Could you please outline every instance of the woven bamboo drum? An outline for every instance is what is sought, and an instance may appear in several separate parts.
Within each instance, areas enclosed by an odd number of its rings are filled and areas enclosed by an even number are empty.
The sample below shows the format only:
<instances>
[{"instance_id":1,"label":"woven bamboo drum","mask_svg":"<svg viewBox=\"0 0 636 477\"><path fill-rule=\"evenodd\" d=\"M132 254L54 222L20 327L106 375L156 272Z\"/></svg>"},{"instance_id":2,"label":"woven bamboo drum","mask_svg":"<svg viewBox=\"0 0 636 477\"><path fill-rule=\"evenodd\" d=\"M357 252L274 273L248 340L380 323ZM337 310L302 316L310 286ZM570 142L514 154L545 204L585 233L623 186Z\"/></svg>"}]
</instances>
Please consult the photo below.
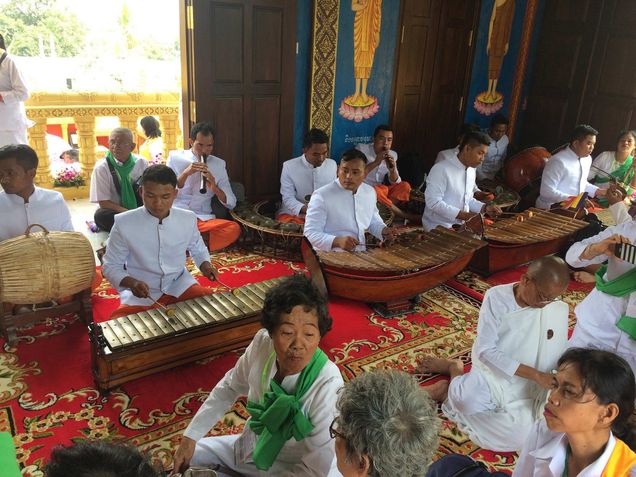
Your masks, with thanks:
<instances>
[{"instance_id":1,"label":"woven bamboo drum","mask_svg":"<svg viewBox=\"0 0 636 477\"><path fill-rule=\"evenodd\" d=\"M46 302L68 296L90 287L95 273L95 262L92 248L87 238L79 232L50 232L38 224L31 224L23 236L0 242L0 301L16 304L30 304ZM32 232L33 227L40 227L43 232Z\"/></svg>"}]
</instances>

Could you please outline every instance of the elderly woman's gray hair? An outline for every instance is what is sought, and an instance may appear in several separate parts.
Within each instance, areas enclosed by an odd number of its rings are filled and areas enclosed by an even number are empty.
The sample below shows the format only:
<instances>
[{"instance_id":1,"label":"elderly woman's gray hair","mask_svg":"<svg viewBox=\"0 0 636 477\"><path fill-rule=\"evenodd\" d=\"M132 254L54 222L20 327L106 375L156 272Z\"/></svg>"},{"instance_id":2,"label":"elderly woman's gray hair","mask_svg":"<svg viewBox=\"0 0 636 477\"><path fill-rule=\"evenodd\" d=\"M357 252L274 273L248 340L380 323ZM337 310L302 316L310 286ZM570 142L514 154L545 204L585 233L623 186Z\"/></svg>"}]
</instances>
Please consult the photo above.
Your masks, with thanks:
<instances>
[{"instance_id":1,"label":"elderly woman's gray hair","mask_svg":"<svg viewBox=\"0 0 636 477\"><path fill-rule=\"evenodd\" d=\"M413 376L394 370L378 370L361 375L347 383L342 390L337 403L339 414L337 421L338 429L346 444L347 458L360 461L362 456L366 454L370 461L369 476L400 477L422 476L430 464L433 454L437 448L439 423L436 406Z\"/></svg>"}]
</instances>

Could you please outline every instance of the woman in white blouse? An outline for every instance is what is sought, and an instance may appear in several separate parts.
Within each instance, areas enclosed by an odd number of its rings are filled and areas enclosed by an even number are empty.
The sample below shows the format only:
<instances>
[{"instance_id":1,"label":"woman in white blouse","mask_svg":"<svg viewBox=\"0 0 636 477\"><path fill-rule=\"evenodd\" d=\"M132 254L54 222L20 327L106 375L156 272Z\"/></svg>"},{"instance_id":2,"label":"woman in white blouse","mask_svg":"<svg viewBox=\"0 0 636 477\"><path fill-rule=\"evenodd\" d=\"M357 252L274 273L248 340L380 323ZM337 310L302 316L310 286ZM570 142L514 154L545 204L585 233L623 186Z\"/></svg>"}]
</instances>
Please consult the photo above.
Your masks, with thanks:
<instances>
[{"instance_id":1,"label":"woman in white blouse","mask_svg":"<svg viewBox=\"0 0 636 477\"><path fill-rule=\"evenodd\" d=\"M632 418L636 388L634 374L625 360L611 352L593 349L571 348L562 355L554 372L552 389L545 407L544 418L537 421L528 437L517 462L513 477L629 477L636 477L636 431Z\"/></svg>"},{"instance_id":2,"label":"woman in white blouse","mask_svg":"<svg viewBox=\"0 0 636 477\"><path fill-rule=\"evenodd\" d=\"M608 188L611 177L633 189L636 188L636 176L633 161L633 157L636 146L636 131L632 130L623 130L618 135L616 151L604 151L596 157L592 163L588 177L588 180L601 188ZM607 203L604 198L600 198L599 202L606 207Z\"/></svg>"}]
</instances>

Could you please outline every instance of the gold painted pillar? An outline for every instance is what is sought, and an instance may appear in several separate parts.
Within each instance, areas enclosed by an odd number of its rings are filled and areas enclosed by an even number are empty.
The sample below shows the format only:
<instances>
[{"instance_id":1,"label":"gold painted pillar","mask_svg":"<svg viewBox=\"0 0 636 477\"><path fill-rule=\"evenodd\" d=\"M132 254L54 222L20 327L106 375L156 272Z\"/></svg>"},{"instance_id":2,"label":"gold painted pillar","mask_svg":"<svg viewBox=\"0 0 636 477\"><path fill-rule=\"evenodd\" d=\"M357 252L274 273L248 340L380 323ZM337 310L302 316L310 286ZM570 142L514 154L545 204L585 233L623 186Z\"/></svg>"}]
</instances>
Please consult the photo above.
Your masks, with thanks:
<instances>
[{"instance_id":1,"label":"gold painted pillar","mask_svg":"<svg viewBox=\"0 0 636 477\"><path fill-rule=\"evenodd\" d=\"M178 119L178 115L172 114L163 114L159 116L164 144L164 160L167 160L169 151L177 149Z\"/></svg>"},{"instance_id":2,"label":"gold painted pillar","mask_svg":"<svg viewBox=\"0 0 636 477\"><path fill-rule=\"evenodd\" d=\"M91 174L96 161L96 152L97 142L95 136L95 116L79 116L77 117L72 117L77 128L78 139L78 143L80 151L80 162L82 166L82 171L87 183L90 181Z\"/></svg>"},{"instance_id":3,"label":"gold painted pillar","mask_svg":"<svg viewBox=\"0 0 636 477\"><path fill-rule=\"evenodd\" d=\"M38 117L35 119L35 123L29 130L29 144L35 151L38 157L39 163L35 179L37 185L44 188L50 188L52 185L52 178L50 174L50 167L48 155L48 146L46 136L47 119Z\"/></svg>"},{"instance_id":4,"label":"gold painted pillar","mask_svg":"<svg viewBox=\"0 0 636 477\"><path fill-rule=\"evenodd\" d=\"M138 117L134 115L122 115L118 116L120 123L120 127L127 128L131 130L133 134L133 140L136 145L137 139L137 121Z\"/></svg>"}]
</instances>

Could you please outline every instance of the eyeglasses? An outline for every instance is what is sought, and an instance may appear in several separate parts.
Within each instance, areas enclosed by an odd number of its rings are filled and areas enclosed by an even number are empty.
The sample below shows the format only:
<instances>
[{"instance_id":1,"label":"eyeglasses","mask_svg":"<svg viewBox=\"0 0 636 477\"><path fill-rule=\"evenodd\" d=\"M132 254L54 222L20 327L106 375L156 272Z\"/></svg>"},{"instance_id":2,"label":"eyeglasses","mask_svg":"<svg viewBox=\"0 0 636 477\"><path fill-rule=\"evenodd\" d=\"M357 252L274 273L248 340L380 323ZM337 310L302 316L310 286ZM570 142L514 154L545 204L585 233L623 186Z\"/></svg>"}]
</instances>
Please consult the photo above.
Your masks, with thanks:
<instances>
[{"instance_id":1,"label":"eyeglasses","mask_svg":"<svg viewBox=\"0 0 636 477\"><path fill-rule=\"evenodd\" d=\"M535 303L540 306L545 306L553 302L559 301L561 296L561 295L558 296L551 299L545 298L545 295L540 291L536 282L534 278L532 277L528 277L528 278L533 284L535 291L536 297L537 295L538 301Z\"/></svg>"},{"instance_id":2,"label":"eyeglasses","mask_svg":"<svg viewBox=\"0 0 636 477\"><path fill-rule=\"evenodd\" d=\"M119 141L109 140L108 142L109 146L113 147L122 146L128 146L133 144L132 142L128 141Z\"/></svg>"},{"instance_id":3,"label":"eyeglasses","mask_svg":"<svg viewBox=\"0 0 636 477\"><path fill-rule=\"evenodd\" d=\"M574 402L580 404L585 404L593 401L598 397L594 394L593 397L587 400L582 400L583 396L586 394L586 390L578 391L572 388L570 384L566 383L562 384L559 384L556 378L557 371L558 370L554 369L550 372L553 376L551 386L550 385L551 392L550 396L552 396L555 392L559 392L559 395L565 400Z\"/></svg>"},{"instance_id":4,"label":"eyeglasses","mask_svg":"<svg viewBox=\"0 0 636 477\"><path fill-rule=\"evenodd\" d=\"M336 429L338 418L334 418L329 428L329 433L331 438L334 439L337 437L339 437L343 439L345 439L344 435L337 430Z\"/></svg>"}]
</instances>

